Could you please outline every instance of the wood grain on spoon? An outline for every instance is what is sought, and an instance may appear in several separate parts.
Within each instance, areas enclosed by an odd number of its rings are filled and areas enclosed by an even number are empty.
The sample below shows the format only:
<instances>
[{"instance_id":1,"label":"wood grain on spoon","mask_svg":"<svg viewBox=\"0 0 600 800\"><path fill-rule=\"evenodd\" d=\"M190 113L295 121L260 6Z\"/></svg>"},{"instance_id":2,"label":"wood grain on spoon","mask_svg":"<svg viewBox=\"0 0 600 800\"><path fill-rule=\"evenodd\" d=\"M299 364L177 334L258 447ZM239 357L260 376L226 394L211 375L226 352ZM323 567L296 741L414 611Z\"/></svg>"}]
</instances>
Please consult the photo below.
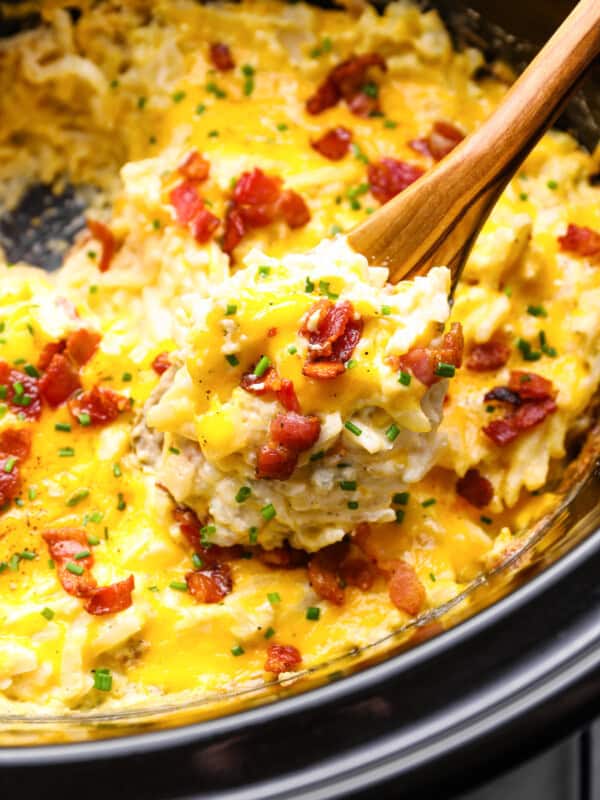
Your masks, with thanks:
<instances>
[{"instance_id":1,"label":"wood grain on spoon","mask_svg":"<svg viewBox=\"0 0 600 800\"><path fill-rule=\"evenodd\" d=\"M433 265L446 265L451 269L454 288L472 243L500 194L528 153L554 120L586 69L600 52L600 0L581 0L569 16L512 87L494 114L475 132L469 136L433 169L373 214L348 235L350 245L369 259L370 263L389 266L391 282L427 272Z\"/></svg>"}]
</instances>

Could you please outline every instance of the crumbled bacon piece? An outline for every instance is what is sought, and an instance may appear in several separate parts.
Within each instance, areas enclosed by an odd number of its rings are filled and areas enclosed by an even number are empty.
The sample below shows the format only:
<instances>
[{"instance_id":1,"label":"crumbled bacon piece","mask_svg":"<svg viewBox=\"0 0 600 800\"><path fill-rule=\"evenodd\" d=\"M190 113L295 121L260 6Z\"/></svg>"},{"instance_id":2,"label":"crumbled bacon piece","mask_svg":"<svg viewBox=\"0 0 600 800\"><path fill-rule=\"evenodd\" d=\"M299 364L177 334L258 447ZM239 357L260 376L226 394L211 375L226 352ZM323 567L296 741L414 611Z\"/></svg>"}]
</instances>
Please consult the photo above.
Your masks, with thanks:
<instances>
[{"instance_id":1,"label":"crumbled bacon piece","mask_svg":"<svg viewBox=\"0 0 600 800\"><path fill-rule=\"evenodd\" d=\"M211 544L204 545L202 541L201 532L203 525L193 510L184 506L177 506L173 512L173 516L179 525L180 531L194 550L200 557L204 566L212 568L229 561L241 558L245 550L239 545L227 547Z\"/></svg>"},{"instance_id":2,"label":"crumbled bacon piece","mask_svg":"<svg viewBox=\"0 0 600 800\"><path fill-rule=\"evenodd\" d=\"M526 402L517 411L501 419L492 420L488 425L483 428L483 432L498 446L504 446L515 440L521 432L538 425L548 416L557 410L557 405L553 399Z\"/></svg>"},{"instance_id":3,"label":"crumbled bacon piece","mask_svg":"<svg viewBox=\"0 0 600 800\"><path fill-rule=\"evenodd\" d=\"M537 400L554 399L556 392L551 381L535 373L517 370L513 370L510 374L508 389L519 395L521 401Z\"/></svg>"},{"instance_id":4,"label":"crumbled bacon piece","mask_svg":"<svg viewBox=\"0 0 600 800\"><path fill-rule=\"evenodd\" d=\"M177 169L180 174L189 181L198 183L202 182L208 178L210 170L210 162L201 154L196 150L191 150L179 165Z\"/></svg>"},{"instance_id":5,"label":"crumbled bacon piece","mask_svg":"<svg viewBox=\"0 0 600 800\"><path fill-rule=\"evenodd\" d=\"M331 70L312 96L306 101L306 109L309 114L316 115L329 108L334 107L341 99L345 100L350 110L358 116L371 116L380 112L380 108L377 87L369 78L369 73L373 68L377 68L384 72L388 69L383 57L377 53L367 53L360 55L354 55L337 65ZM365 91L368 84L370 91Z\"/></svg>"},{"instance_id":6,"label":"crumbled bacon piece","mask_svg":"<svg viewBox=\"0 0 600 800\"><path fill-rule=\"evenodd\" d=\"M277 414L270 423L270 441L259 449L257 461L257 478L285 480L291 476L296 466L299 454L313 446L319 437L321 428L321 424L317 417L311 416L305 416L295 412L288 412L284 414Z\"/></svg>"},{"instance_id":7,"label":"crumbled bacon piece","mask_svg":"<svg viewBox=\"0 0 600 800\"><path fill-rule=\"evenodd\" d=\"M384 157L379 162L369 164L367 172L371 192L383 205L405 189L424 174L425 170L419 166L388 157Z\"/></svg>"},{"instance_id":8,"label":"crumbled bacon piece","mask_svg":"<svg viewBox=\"0 0 600 800\"><path fill-rule=\"evenodd\" d=\"M62 339L57 341L47 343L42 350L38 359L37 366L38 370L45 371L49 366L54 355L63 353L66 347L66 339Z\"/></svg>"},{"instance_id":9,"label":"crumbled bacon piece","mask_svg":"<svg viewBox=\"0 0 600 800\"><path fill-rule=\"evenodd\" d=\"M102 251L101 257L98 263L99 271L104 272L109 270L116 248L116 240L110 228L104 223L98 220L91 219L87 219L86 224L92 236L100 242Z\"/></svg>"},{"instance_id":10,"label":"crumbled bacon piece","mask_svg":"<svg viewBox=\"0 0 600 800\"><path fill-rule=\"evenodd\" d=\"M261 395L273 393L281 404L289 411L300 412L300 405L296 395L292 381L288 379L280 378L274 368L270 366L262 376L257 376L253 373L247 373L242 376L241 383L242 388L252 394Z\"/></svg>"},{"instance_id":11,"label":"crumbled bacon piece","mask_svg":"<svg viewBox=\"0 0 600 800\"><path fill-rule=\"evenodd\" d=\"M283 190L281 178L267 175L257 167L252 170L242 174L236 183L231 201L225 217L225 229L222 244L223 251L230 255L249 230L265 226L278 219L283 219L290 228L298 228L306 224L310 218L310 211L304 199L294 190Z\"/></svg>"},{"instance_id":12,"label":"crumbled bacon piece","mask_svg":"<svg viewBox=\"0 0 600 800\"><path fill-rule=\"evenodd\" d=\"M216 69L222 72L229 71L235 68L235 63L228 45L220 42L210 44L210 60Z\"/></svg>"},{"instance_id":13,"label":"crumbled bacon piece","mask_svg":"<svg viewBox=\"0 0 600 800\"><path fill-rule=\"evenodd\" d=\"M346 543L340 542L324 548L311 557L308 566L308 573L309 581L313 589L319 597L336 605L343 605L345 597L344 589L340 580L339 571L342 563L348 552L348 547Z\"/></svg>"},{"instance_id":14,"label":"crumbled bacon piece","mask_svg":"<svg viewBox=\"0 0 600 800\"><path fill-rule=\"evenodd\" d=\"M566 233L558 238L559 245L561 250L585 257L593 257L600 254L600 233L588 227L576 225L572 223L568 225Z\"/></svg>"},{"instance_id":15,"label":"crumbled bacon piece","mask_svg":"<svg viewBox=\"0 0 600 800\"><path fill-rule=\"evenodd\" d=\"M79 373L73 361L62 354L55 354L39 383L40 394L50 406L55 407L63 403L76 391L81 388Z\"/></svg>"},{"instance_id":16,"label":"crumbled bacon piece","mask_svg":"<svg viewBox=\"0 0 600 800\"><path fill-rule=\"evenodd\" d=\"M343 126L338 126L327 131L318 139L311 142L311 147L326 158L332 161L338 161L344 158L349 151L352 140L352 132Z\"/></svg>"},{"instance_id":17,"label":"crumbled bacon piece","mask_svg":"<svg viewBox=\"0 0 600 800\"><path fill-rule=\"evenodd\" d=\"M414 348L404 355L394 358L394 364L396 368L410 371L419 381L427 386L431 386L441 378L435 373L441 363L447 364L457 367L461 367L464 342L462 332L462 327L460 323L452 323L450 331L445 334L439 344Z\"/></svg>"},{"instance_id":18,"label":"crumbled bacon piece","mask_svg":"<svg viewBox=\"0 0 600 800\"><path fill-rule=\"evenodd\" d=\"M99 386L95 386L90 390L79 394L68 401L69 410L73 417L78 420L83 413L89 415L89 424L94 426L106 425L116 420L120 413L130 408L130 403L128 398L113 391Z\"/></svg>"},{"instance_id":19,"label":"crumbled bacon piece","mask_svg":"<svg viewBox=\"0 0 600 800\"><path fill-rule=\"evenodd\" d=\"M63 528L61 529L51 529L44 532L42 536L48 547L50 557L55 562L59 579L66 592L77 597L89 597L92 591L98 585L90 572L94 562L87 540L87 536L83 530L74 528ZM77 565L85 571L80 575L74 574L66 567L70 564ZM87 556L78 559L74 557L85 551L90 552Z\"/></svg>"},{"instance_id":20,"label":"crumbled bacon piece","mask_svg":"<svg viewBox=\"0 0 600 800\"><path fill-rule=\"evenodd\" d=\"M433 158L437 161L441 160L445 156L450 152L465 138L465 134L458 128L451 123L441 120L435 122L428 136L410 141L409 145L416 151Z\"/></svg>"},{"instance_id":21,"label":"crumbled bacon piece","mask_svg":"<svg viewBox=\"0 0 600 800\"><path fill-rule=\"evenodd\" d=\"M152 362L152 368L156 374L161 375L171 367L171 363L168 352L161 352L156 356Z\"/></svg>"},{"instance_id":22,"label":"crumbled bacon piece","mask_svg":"<svg viewBox=\"0 0 600 800\"><path fill-rule=\"evenodd\" d=\"M426 599L426 595L425 590L413 567L404 561L398 560L393 563L393 568L389 582L389 596L395 606L406 613L412 616L416 616L424 607Z\"/></svg>"},{"instance_id":23,"label":"crumbled bacon piece","mask_svg":"<svg viewBox=\"0 0 600 800\"><path fill-rule=\"evenodd\" d=\"M341 301L335 304L330 299L320 298L303 317L300 334L308 340L308 356L303 368L303 375L319 379L328 379L336 377L344 372L344 364L350 359L362 333L363 324L362 319L357 317L351 301Z\"/></svg>"},{"instance_id":24,"label":"crumbled bacon piece","mask_svg":"<svg viewBox=\"0 0 600 800\"><path fill-rule=\"evenodd\" d=\"M482 508L489 504L493 498L494 490L490 481L480 474L477 469L471 467L462 478L458 479L455 492L477 508Z\"/></svg>"},{"instance_id":25,"label":"crumbled bacon piece","mask_svg":"<svg viewBox=\"0 0 600 800\"><path fill-rule=\"evenodd\" d=\"M38 419L41 413L40 385L37 379L10 367L5 361L0 361L0 386L6 386L6 397L1 399L8 404L13 413L22 415L29 420Z\"/></svg>"},{"instance_id":26,"label":"crumbled bacon piece","mask_svg":"<svg viewBox=\"0 0 600 800\"><path fill-rule=\"evenodd\" d=\"M288 645L271 644L268 648L267 653L267 659L264 667L265 671L278 675L283 672L296 671L302 662L302 658L298 649L294 646Z\"/></svg>"},{"instance_id":27,"label":"crumbled bacon piece","mask_svg":"<svg viewBox=\"0 0 600 800\"><path fill-rule=\"evenodd\" d=\"M65 348L67 353L78 366L83 366L90 360L96 351L102 336L98 332L81 328L70 333L67 338Z\"/></svg>"},{"instance_id":28,"label":"crumbled bacon piece","mask_svg":"<svg viewBox=\"0 0 600 800\"><path fill-rule=\"evenodd\" d=\"M468 369L479 372L495 370L500 368L508 362L510 355L510 348L506 343L499 340L491 340L485 343L475 345L471 351L466 363Z\"/></svg>"},{"instance_id":29,"label":"crumbled bacon piece","mask_svg":"<svg viewBox=\"0 0 600 800\"><path fill-rule=\"evenodd\" d=\"M169 197L170 202L175 210L177 221L183 225L190 223L198 213L204 209L204 204L202 199L199 194L195 184L190 181L182 181L171 190Z\"/></svg>"},{"instance_id":30,"label":"crumbled bacon piece","mask_svg":"<svg viewBox=\"0 0 600 800\"><path fill-rule=\"evenodd\" d=\"M17 497L20 492L21 484L20 466L22 461L26 459L29 454L31 445L31 434L29 430L23 428L19 429L7 428L0 433L0 506L4 506L9 501Z\"/></svg>"},{"instance_id":31,"label":"crumbled bacon piece","mask_svg":"<svg viewBox=\"0 0 600 800\"><path fill-rule=\"evenodd\" d=\"M261 548L258 549L257 556L261 563L277 569L294 569L306 565L308 559L308 555L305 551L292 548L287 543L283 547L275 548L268 550Z\"/></svg>"},{"instance_id":32,"label":"crumbled bacon piece","mask_svg":"<svg viewBox=\"0 0 600 800\"><path fill-rule=\"evenodd\" d=\"M87 612L92 615L100 616L117 613L130 607L132 603L132 599L131 595L135 585L134 576L130 575L129 577L121 581L116 582L107 586L98 587L91 589L89 595L84 603L84 607Z\"/></svg>"},{"instance_id":33,"label":"crumbled bacon piece","mask_svg":"<svg viewBox=\"0 0 600 800\"><path fill-rule=\"evenodd\" d=\"M195 240L200 244L205 244L210 240L220 225L220 221L218 217L208 210L204 208L199 211L189 224L190 230Z\"/></svg>"},{"instance_id":34,"label":"crumbled bacon piece","mask_svg":"<svg viewBox=\"0 0 600 800\"><path fill-rule=\"evenodd\" d=\"M260 447L257 455L256 478L267 479L286 480L291 477L296 467L298 459L298 454L281 445L269 443Z\"/></svg>"},{"instance_id":35,"label":"crumbled bacon piece","mask_svg":"<svg viewBox=\"0 0 600 800\"><path fill-rule=\"evenodd\" d=\"M202 569L187 573L185 577L189 591L198 602L207 604L220 602L223 598L231 592L233 588L233 580L231 574L231 570L228 564L218 564L213 567L206 569Z\"/></svg>"}]
</instances>

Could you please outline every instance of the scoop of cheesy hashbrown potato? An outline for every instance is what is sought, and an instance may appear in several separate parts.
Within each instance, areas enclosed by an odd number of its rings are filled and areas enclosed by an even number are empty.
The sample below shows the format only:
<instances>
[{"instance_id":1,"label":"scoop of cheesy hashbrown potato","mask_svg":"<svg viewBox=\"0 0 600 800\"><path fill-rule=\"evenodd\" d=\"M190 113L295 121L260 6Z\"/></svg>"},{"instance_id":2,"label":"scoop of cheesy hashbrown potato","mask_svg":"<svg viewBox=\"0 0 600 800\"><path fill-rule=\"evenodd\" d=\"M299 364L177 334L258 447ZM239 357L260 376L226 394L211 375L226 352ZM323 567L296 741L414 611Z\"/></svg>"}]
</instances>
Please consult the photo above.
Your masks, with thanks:
<instances>
[{"instance_id":1,"label":"scoop of cheesy hashbrown potato","mask_svg":"<svg viewBox=\"0 0 600 800\"><path fill-rule=\"evenodd\" d=\"M24 264L0 263L0 712L48 713L101 708L108 710L258 687L266 680L299 672L385 637L422 612L447 602L504 553L555 498L542 490L572 434L585 430L600 377L600 190L596 179L600 162L564 133L547 133L506 189L473 248L450 312L446 268L396 287L349 249L342 234L419 176L491 113L506 91L506 69L486 68L477 50L455 51L438 15L402 1L349 13L265 0L200 5L189 0L83 4L77 16L50 0L42 5L41 26L0 42L0 202L12 209L30 184L41 181L59 190L71 181L90 203L90 224L52 275ZM459 324L464 334L463 364L456 348Z\"/></svg>"}]
</instances>

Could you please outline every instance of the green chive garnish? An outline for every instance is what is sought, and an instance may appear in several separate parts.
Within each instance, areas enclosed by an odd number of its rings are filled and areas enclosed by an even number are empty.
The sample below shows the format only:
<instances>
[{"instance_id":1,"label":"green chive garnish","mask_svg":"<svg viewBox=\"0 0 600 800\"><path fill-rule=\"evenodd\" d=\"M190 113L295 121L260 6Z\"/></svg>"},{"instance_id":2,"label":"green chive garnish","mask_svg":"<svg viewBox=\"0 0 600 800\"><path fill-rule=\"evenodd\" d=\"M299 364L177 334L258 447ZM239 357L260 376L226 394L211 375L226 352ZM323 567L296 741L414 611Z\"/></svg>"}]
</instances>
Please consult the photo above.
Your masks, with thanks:
<instances>
[{"instance_id":1,"label":"green chive garnish","mask_svg":"<svg viewBox=\"0 0 600 800\"><path fill-rule=\"evenodd\" d=\"M94 671L94 688L100 691L109 692L112 688L112 675L108 669L98 669Z\"/></svg>"},{"instance_id":2,"label":"green chive garnish","mask_svg":"<svg viewBox=\"0 0 600 800\"><path fill-rule=\"evenodd\" d=\"M272 605L277 604L281 602L281 598L278 592L272 592L267 594L267 598L268 600Z\"/></svg>"},{"instance_id":3,"label":"green chive garnish","mask_svg":"<svg viewBox=\"0 0 600 800\"><path fill-rule=\"evenodd\" d=\"M392 503L400 505L407 505L409 501L410 496L410 492L400 492L394 494L392 498Z\"/></svg>"},{"instance_id":4,"label":"green chive garnish","mask_svg":"<svg viewBox=\"0 0 600 800\"><path fill-rule=\"evenodd\" d=\"M405 386L409 386L411 384L411 380L412 378L411 374L403 371L400 371L399 375L398 380L399 383Z\"/></svg>"},{"instance_id":5,"label":"green chive garnish","mask_svg":"<svg viewBox=\"0 0 600 800\"><path fill-rule=\"evenodd\" d=\"M339 482L340 488L345 491L355 491L357 488L357 481L345 480Z\"/></svg>"},{"instance_id":6,"label":"green chive garnish","mask_svg":"<svg viewBox=\"0 0 600 800\"><path fill-rule=\"evenodd\" d=\"M421 503L422 507L426 508L435 504L437 499L433 498L429 498Z\"/></svg>"},{"instance_id":7,"label":"green chive garnish","mask_svg":"<svg viewBox=\"0 0 600 800\"><path fill-rule=\"evenodd\" d=\"M236 502L241 503L245 502L250 496L252 492L251 488L247 486L242 486L238 491L235 497Z\"/></svg>"},{"instance_id":8,"label":"green chive garnish","mask_svg":"<svg viewBox=\"0 0 600 800\"><path fill-rule=\"evenodd\" d=\"M360 436L362 433L362 429L360 428L350 421L345 421L344 426L345 428L356 436Z\"/></svg>"},{"instance_id":9,"label":"green chive garnish","mask_svg":"<svg viewBox=\"0 0 600 800\"><path fill-rule=\"evenodd\" d=\"M445 377L449 378L454 377L456 371L456 367L454 365L443 362L440 362L437 366L435 370L435 375L441 377Z\"/></svg>"},{"instance_id":10,"label":"green chive garnish","mask_svg":"<svg viewBox=\"0 0 600 800\"><path fill-rule=\"evenodd\" d=\"M58 452L59 456L62 457L72 457L76 454L74 448L70 447L66 447L64 448L60 448Z\"/></svg>"},{"instance_id":11,"label":"green chive garnish","mask_svg":"<svg viewBox=\"0 0 600 800\"><path fill-rule=\"evenodd\" d=\"M169 588L179 591L184 592L188 592L188 587L186 581L178 581L174 580L169 583Z\"/></svg>"},{"instance_id":12,"label":"green chive garnish","mask_svg":"<svg viewBox=\"0 0 600 800\"><path fill-rule=\"evenodd\" d=\"M237 657L243 655L245 652L242 646L240 645L236 645L230 649L233 656Z\"/></svg>"},{"instance_id":13,"label":"green chive garnish","mask_svg":"<svg viewBox=\"0 0 600 800\"><path fill-rule=\"evenodd\" d=\"M90 493L88 489L80 489L74 493L71 497L67 499L66 504L69 508L75 506L82 501L88 497Z\"/></svg>"},{"instance_id":14,"label":"green chive garnish","mask_svg":"<svg viewBox=\"0 0 600 800\"><path fill-rule=\"evenodd\" d=\"M318 621L320 617L320 613L321 611L319 607L311 607L306 608L306 619L310 621Z\"/></svg>"},{"instance_id":15,"label":"green chive garnish","mask_svg":"<svg viewBox=\"0 0 600 800\"><path fill-rule=\"evenodd\" d=\"M233 304L227 304L226 308L226 312L225 312L227 316L234 315L236 314L237 310L237 305Z\"/></svg>"},{"instance_id":16,"label":"green chive garnish","mask_svg":"<svg viewBox=\"0 0 600 800\"><path fill-rule=\"evenodd\" d=\"M56 431L67 432L71 432L72 429L70 423L56 423L54 427Z\"/></svg>"},{"instance_id":17,"label":"green chive garnish","mask_svg":"<svg viewBox=\"0 0 600 800\"><path fill-rule=\"evenodd\" d=\"M54 617L55 613L51 608L47 607L45 607L40 613L46 620L51 621Z\"/></svg>"},{"instance_id":18,"label":"green chive garnish","mask_svg":"<svg viewBox=\"0 0 600 800\"><path fill-rule=\"evenodd\" d=\"M234 367L238 365L239 365L239 360L235 354L229 354L225 356L226 361L232 366Z\"/></svg>"},{"instance_id":19,"label":"green chive garnish","mask_svg":"<svg viewBox=\"0 0 600 800\"><path fill-rule=\"evenodd\" d=\"M391 424L385 432L386 436L390 442L394 442L400 432L400 428L395 423Z\"/></svg>"},{"instance_id":20,"label":"green chive garnish","mask_svg":"<svg viewBox=\"0 0 600 800\"><path fill-rule=\"evenodd\" d=\"M71 573L75 575L79 576L83 575L84 571L84 567L80 565L71 562L67 564L66 569Z\"/></svg>"}]
</instances>

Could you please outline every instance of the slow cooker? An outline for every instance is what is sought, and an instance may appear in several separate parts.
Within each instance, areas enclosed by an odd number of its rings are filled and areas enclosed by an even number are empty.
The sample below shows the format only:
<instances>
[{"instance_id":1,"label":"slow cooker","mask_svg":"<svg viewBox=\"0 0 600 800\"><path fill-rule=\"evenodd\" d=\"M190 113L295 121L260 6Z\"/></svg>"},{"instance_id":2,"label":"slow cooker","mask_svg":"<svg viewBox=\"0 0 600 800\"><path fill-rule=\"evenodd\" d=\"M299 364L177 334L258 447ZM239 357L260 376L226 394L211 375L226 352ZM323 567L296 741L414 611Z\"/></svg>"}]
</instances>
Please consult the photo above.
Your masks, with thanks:
<instances>
[{"instance_id":1,"label":"slow cooker","mask_svg":"<svg viewBox=\"0 0 600 800\"><path fill-rule=\"evenodd\" d=\"M285 798L402 797L449 798L525 760L592 721L600 712L600 522L600 432L592 431L562 480L563 501L559 509L532 534L526 568L517 558L472 585L469 612L452 609L451 624L443 625L448 608L433 616L428 627L415 629L411 642L383 661L376 651L361 654L356 664L328 665L316 679L314 688L296 695L282 688L279 699L263 706L242 698L226 716L198 720L198 714L165 713L157 718L96 719L92 742L71 720L31 721L31 731L14 724L14 746L0 747L0 786L26 797L42 794L62 796L158 798L198 797L272 800ZM453 33L458 47L469 44L482 48L490 59L500 56L520 69L574 5L566 0L527 0L498 4L491 0L473 0L468 7L450 0L434 2ZM33 192L15 212L0 220L0 237L11 258L24 258L51 269L54 254L45 248L55 226L76 232L82 208L68 191L42 227L28 224L48 202L43 187ZM600 137L600 64L595 65L557 124L572 131L584 146L592 149ZM29 3L26 17L5 23L1 34L10 35L21 26L37 24ZM10 721L3 720L3 730L11 730Z\"/></svg>"}]
</instances>

